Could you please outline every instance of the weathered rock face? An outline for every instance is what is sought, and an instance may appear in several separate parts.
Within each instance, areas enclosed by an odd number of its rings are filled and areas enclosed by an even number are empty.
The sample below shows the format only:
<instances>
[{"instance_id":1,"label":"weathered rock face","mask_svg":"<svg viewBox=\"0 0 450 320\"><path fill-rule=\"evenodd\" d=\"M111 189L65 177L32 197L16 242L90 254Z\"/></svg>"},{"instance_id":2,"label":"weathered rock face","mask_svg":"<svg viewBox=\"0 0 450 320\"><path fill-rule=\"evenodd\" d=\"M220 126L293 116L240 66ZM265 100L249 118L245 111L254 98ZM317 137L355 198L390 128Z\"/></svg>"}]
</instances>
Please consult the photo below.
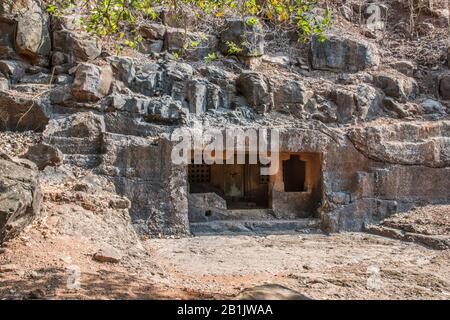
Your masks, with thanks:
<instances>
[{"instance_id":1,"label":"weathered rock face","mask_svg":"<svg viewBox=\"0 0 450 320\"><path fill-rule=\"evenodd\" d=\"M391 97L396 98L400 101L406 101L410 97L414 95L418 92L418 88L417 84L414 79L405 76L401 74L389 73L384 72L380 73L374 74L374 84L385 92L386 95Z\"/></svg>"},{"instance_id":2,"label":"weathered rock face","mask_svg":"<svg viewBox=\"0 0 450 320\"><path fill-rule=\"evenodd\" d=\"M337 106L337 116L339 122L344 123L351 121L354 119L363 120L371 119L380 113L380 107L383 96L381 93L371 86L360 84L362 85L354 86L340 87L336 88L332 94L332 98Z\"/></svg>"},{"instance_id":3,"label":"weathered rock face","mask_svg":"<svg viewBox=\"0 0 450 320\"><path fill-rule=\"evenodd\" d=\"M51 48L51 44L49 28L49 18L42 8L39 2L32 0L23 0L15 1L5 0L0 5L0 23L4 31L0 47L0 57L5 58L10 58L14 57L14 52L28 60L34 64L48 65L48 61Z\"/></svg>"},{"instance_id":4,"label":"weathered rock face","mask_svg":"<svg viewBox=\"0 0 450 320\"><path fill-rule=\"evenodd\" d=\"M31 161L36 164L39 170L43 170L48 166L57 166L62 164L63 159L63 155L61 151L54 147L47 144L39 143L41 144L32 145L22 157Z\"/></svg>"},{"instance_id":5,"label":"weathered rock face","mask_svg":"<svg viewBox=\"0 0 450 320\"><path fill-rule=\"evenodd\" d=\"M0 60L0 71L3 75L5 77L11 81L11 83L16 83L24 76L25 72L26 64L22 62L13 60Z\"/></svg>"},{"instance_id":6,"label":"weathered rock face","mask_svg":"<svg viewBox=\"0 0 450 320\"><path fill-rule=\"evenodd\" d=\"M253 25L246 20L236 19L228 20L220 36L220 40L219 49L225 54L229 54L230 47L230 43L232 43L242 51L236 53L243 57L258 57L264 55L264 36L261 25L257 23Z\"/></svg>"},{"instance_id":7,"label":"weathered rock face","mask_svg":"<svg viewBox=\"0 0 450 320\"><path fill-rule=\"evenodd\" d=\"M349 137L358 149L365 154L368 158L387 163L410 165L420 165L432 167L444 167L450 165L450 123L447 121L437 121L424 123L418 122L394 124L390 125L370 126L354 129L349 132Z\"/></svg>"},{"instance_id":8,"label":"weathered rock face","mask_svg":"<svg viewBox=\"0 0 450 320\"><path fill-rule=\"evenodd\" d=\"M380 59L377 48L373 45L363 40L358 40L336 35L330 35L327 40L328 41L320 42L316 37L311 43L311 50L312 68L320 70L327 70L337 72L356 72L361 70L379 67Z\"/></svg>"},{"instance_id":9,"label":"weathered rock face","mask_svg":"<svg viewBox=\"0 0 450 320\"><path fill-rule=\"evenodd\" d=\"M99 156L102 146L102 135L104 131L104 125L103 118L95 115L91 112L81 112L73 115L63 116L51 120L43 133L43 142L56 147L64 154L64 161L71 164L82 166L89 168L97 166L100 160Z\"/></svg>"},{"instance_id":10,"label":"weathered rock face","mask_svg":"<svg viewBox=\"0 0 450 320\"><path fill-rule=\"evenodd\" d=\"M48 118L45 112L46 108L48 102L45 97L40 97L36 99L29 95L16 92L2 92L0 95L0 130L26 131L27 130L42 131L48 122Z\"/></svg>"},{"instance_id":11,"label":"weathered rock face","mask_svg":"<svg viewBox=\"0 0 450 320\"><path fill-rule=\"evenodd\" d=\"M106 152L102 157L100 170L114 181L118 192L133 200L130 211L134 225L139 231L152 234L185 234L189 232L187 212L187 184L185 167L173 165L170 158L171 142L163 139L159 140L154 139L110 134L104 134L104 148Z\"/></svg>"},{"instance_id":12,"label":"weathered rock face","mask_svg":"<svg viewBox=\"0 0 450 320\"><path fill-rule=\"evenodd\" d=\"M101 53L101 46L98 40L83 32L63 29L58 31L53 31L53 42L52 65L56 66L55 73L58 74L66 73L78 63L92 60L98 57Z\"/></svg>"},{"instance_id":13,"label":"weathered rock face","mask_svg":"<svg viewBox=\"0 0 450 320\"><path fill-rule=\"evenodd\" d=\"M6 156L0 153L0 243L16 236L39 215L41 203L43 197L40 188L38 178L38 172L32 163L26 162L22 163L13 161Z\"/></svg>"},{"instance_id":14,"label":"weathered rock face","mask_svg":"<svg viewBox=\"0 0 450 320\"><path fill-rule=\"evenodd\" d=\"M299 105L305 105L308 101L313 95L313 92L305 87L306 86L299 81L290 80L277 87L274 91L273 97L275 108L280 111L295 111Z\"/></svg>"},{"instance_id":15,"label":"weathered rock face","mask_svg":"<svg viewBox=\"0 0 450 320\"><path fill-rule=\"evenodd\" d=\"M439 90L441 97L447 100L450 100L450 75L446 75L440 79Z\"/></svg>"},{"instance_id":16,"label":"weathered rock face","mask_svg":"<svg viewBox=\"0 0 450 320\"><path fill-rule=\"evenodd\" d=\"M281 170L266 184L271 185L269 206L275 218L318 218L327 231L361 230L367 222L375 222L391 214L424 202L448 201L450 157L448 111L450 79L445 65L429 71L414 62L383 59L382 71L375 70L381 65L377 47L362 36L331 34L326 42L312 41L310 67L306 57L293 57L284 52L264 58L264 34L261 26L241 19L229 20L217 34L202 34L195 31L194 18L187 25L187 34L177 18L162 12L163 24L153 23L142 27L143 47L139 58L108 55L95 38L79 30L70 18L52 17L50 35L47 16L32 0L0 1L0 130L28 130L43 131L41 143L31 148L24 157L36 163L46 179L61 180L65 168L92 170L113 185L109 192L121 194L106 201L90 198L81 204L90 210L99 206L106 210L123 210L124 217L130 215L137 230L149 234L189 234L189 221L208 222L217 218L228 218L226 201L215 193L189 194L188 166L174 164L170 156L174 145L167 137L177 128L193 129L201 125L222 130L230 128L280 129L282 161L288 161L290 155L301 154L309 165L308 191L286 191ZM241 49L234 53L237 57L220 59L208 64L201 62L205 55L219 50L227 54L232 44ZM79 181L73 191L84 199L97 191L86 182ZM52 38L52 71L44 61L49 54L49 38ZM261 63L257 71L247 71L249 60ZM183 53L184 63L174 59L173 51ZM98 259L108 259L112 254L102 252ZM205 211L212 211L212 216L206 218ZM345 12L349 21L356 18Z\"/></svg>"},{"instance_id":17,"label":"weathered rock face","mask_svg":"<svg viewBox=\"0 0 450 320\"><path fill-rule=\"evenodd\" d=\"M112 70L110 66L100 67L92 64L84 63L78 66L72 86L72 93L75 98L80 101L89 102L89 101L94 102L99 100L108 94L112 81Z\"/></svg>"},{"instance_id":18,"label":"weathered rock face","mask_svg":"<svg viewBox=\"0 0 450 320\"><path fill-rule=\"evenodd\" d=\"M246 99L249 106L254 108L258 111L263 112L267 111L273 104L272 100L272 96L270 92L270 85L267 79L262 75L258 73L249 71L243 71L239 76L236 81L236 85L237 91L241 93Z\"/></svg>"},{"instance_id":19,"label":"weathered rock face","mask_svg":"<svg viewBox=\"0 0 450 320\"><path fill-rule=\"evenodd\" d=\"M391 64L392 68L405 75L405 76L412 77L416 68L416 66L410 61L404 60L400 60L402 61L397 61Z\"/></svg>"}]
</instances>

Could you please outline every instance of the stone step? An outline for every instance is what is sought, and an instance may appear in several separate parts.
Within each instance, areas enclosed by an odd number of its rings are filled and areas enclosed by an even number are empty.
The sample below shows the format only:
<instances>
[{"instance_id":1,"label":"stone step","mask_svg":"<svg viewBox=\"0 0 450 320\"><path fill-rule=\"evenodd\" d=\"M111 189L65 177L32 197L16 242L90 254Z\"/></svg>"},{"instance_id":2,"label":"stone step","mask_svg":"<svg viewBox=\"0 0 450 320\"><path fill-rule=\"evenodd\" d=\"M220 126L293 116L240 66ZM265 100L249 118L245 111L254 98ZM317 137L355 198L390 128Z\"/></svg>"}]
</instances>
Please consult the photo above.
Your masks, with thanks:
<instances>
[{"instance_id":1,"label":"stone step","mask_svg":"<svg viewBox=\"0 0 450 320\"><path fill-rule=\"evenodd\" d=\"M190 228L191 232L194 236L205 235L230 235L275 234L313 233L321 233L320 226L320 219L307 218L306 219L286 220L223 220L204 222L190 223Z\"/></svg>"}]
</instances>

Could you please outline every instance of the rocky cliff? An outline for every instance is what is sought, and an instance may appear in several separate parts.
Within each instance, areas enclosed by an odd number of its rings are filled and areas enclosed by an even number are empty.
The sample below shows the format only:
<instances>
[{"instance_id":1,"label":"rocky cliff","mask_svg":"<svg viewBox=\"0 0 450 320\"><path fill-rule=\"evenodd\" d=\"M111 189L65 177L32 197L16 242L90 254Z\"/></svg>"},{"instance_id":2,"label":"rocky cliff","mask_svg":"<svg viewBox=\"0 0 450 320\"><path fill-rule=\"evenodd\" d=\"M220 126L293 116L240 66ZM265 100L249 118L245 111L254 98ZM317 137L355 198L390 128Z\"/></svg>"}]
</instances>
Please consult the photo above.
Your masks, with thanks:
<instances>
[{"instance_id":1,"label":"rocky cliff","mask_svg":"<svg viewBox=\"0 0 450 320\"><path fill-rule=\"evenodd\" d=\"M21 156L35 162L37 167L23 169L11 159L1 159L0 173L5 187L0 188L0 228L3 238L12 235L10 225L20 226L38 214L41 199L38 182L64 185L73 172L82 177L88 172L111 183L109 208L126 211L139 234L189 234L187 165L173 165L170 156L173 145L169 138L174 129L182 127L190 129L200 125L218 128L276 128L280 130L280 151L294 153L307 152L321 154L320 203L314 217L320 219L322 229L328 231L362 230L365 224L379 221L392 214L425 204L450 202L450 86L448 32L448 9L425 12L418 26L419 31L429 27L431 31L404 42L403 1L385 1L387 26L384 30L373 32L358 22L356 1L335 1L335 23L324 43L315 38L307 44L298 43L296 38L282 35L284 46L278 44L270 30L248 28L242 20L228 20L226 28L205 35L190 25L188 32L166 18L143 27L144 42L140 50L116 55L101 41L79 29L73 17L50 17L38 0L0 0L0 130L7 132L34 131L40 142L22 153L4 149L12 156ZM237 57L225 56L208 64L202 59L210 52L226 52L226 43L246 33L256 51L239 53ZM183 47L186 31L192 39L201 39L205 44L180 58L170 54ZM79 201L79 196L69 197L65 201ZM94 180L92 189L83 192L97 193ZM14 188L9 181L18 181Z\"/></svg>"}]
</instances>

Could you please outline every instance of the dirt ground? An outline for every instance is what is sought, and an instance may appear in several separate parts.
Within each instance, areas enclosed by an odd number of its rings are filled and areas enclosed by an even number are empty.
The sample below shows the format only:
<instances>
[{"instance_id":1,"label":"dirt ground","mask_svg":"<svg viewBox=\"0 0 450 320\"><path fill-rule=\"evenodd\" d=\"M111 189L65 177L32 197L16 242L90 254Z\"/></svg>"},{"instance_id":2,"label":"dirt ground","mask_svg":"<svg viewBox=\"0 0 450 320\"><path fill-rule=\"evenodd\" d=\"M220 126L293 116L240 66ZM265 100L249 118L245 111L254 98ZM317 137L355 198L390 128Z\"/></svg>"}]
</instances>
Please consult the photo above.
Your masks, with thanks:
<instances>
[{"instance_id":1,"label":"dirt ground","mask_svg":"<svg viewBox=\"0 0 450 320\"><path fill-rule=\"evenodd\" d=\"M31 298L64 299L68 298L83 299L201 299L232 298L244 289L264 284L279 284L313 299L450 299L450 250L433 250L417 244L398 241L362 233L347 233L329 236L323 235L231 236L210 236L176 239L152 239L145 241L144 246L149 253L146 259L124 259L119 264L101 263L92 260L92 245L81 242L79 238L67 236L50 236L46 239L37 239L30 231L28 238L10 242L0 255L0 298L5 299L24 299ZM74 265L80 272L79 288L70 287ZM277 298L268 291L266 298Z\"/></svg>"},{"instance_id":2,"label":"dirt ground","mask_svg":"<svg viewBox=\"0 0 450 320\"><path fill-rule=\"evenodd\" d=\"M248 236L225 237L219 236L207 236L190 239L148 240L146 245L162 270L169 275L176 286L217 296L217 295L232 296L245 288L265 284L280 284L315 299L450 299L450 250L436 251L417 245L360 233L346 233L337 235L283 235L262 237Z\"/></svg>"}]
</instances>

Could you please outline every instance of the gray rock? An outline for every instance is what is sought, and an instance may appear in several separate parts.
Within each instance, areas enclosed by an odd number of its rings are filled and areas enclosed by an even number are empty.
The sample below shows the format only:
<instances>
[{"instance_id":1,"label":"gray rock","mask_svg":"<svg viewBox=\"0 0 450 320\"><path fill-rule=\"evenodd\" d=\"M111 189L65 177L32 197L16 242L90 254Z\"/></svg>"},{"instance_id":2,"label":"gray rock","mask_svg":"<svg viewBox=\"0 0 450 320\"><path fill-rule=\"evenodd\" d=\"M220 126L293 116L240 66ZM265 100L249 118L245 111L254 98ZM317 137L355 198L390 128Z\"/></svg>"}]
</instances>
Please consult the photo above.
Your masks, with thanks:
<instances>
[{"instance_id":1,"label":"gray rock","mask_svg":"<svg viewBox=\"0 0 450 320\"><path fill-rule=\"evenodd\" d=\"M10 84L8 79L4 77L0 76L0 90L6 91L10 89Z\"/></svg>"},{"instance_id":2,"label":"gray rock","mask_svg":"<svg viewBox=\"0 0 450 320\"><path fill-rule=\"evenodd\" d=\"M24 131L29 130L42 131L48 122L48 118L46 111L47 100L43 97L35 99L29 95L19 95L11 91L6 92L4 91L0 96L0 130Z\"/></svg>"},{"instance_id":3,"label":"gray rock","mask_svg":"<svg viewBox=\"0 0 450 320\"><path fill-rule=\"evenodd\" d=\"M418 91L418 86L416 82L413 78L407 77L400 73L389 72L382 72L373 75L373 79L375 86L383 90L386 95L397 99L402 102L406 101L409 98L414 96Z\"/></svg>"},{"instance_id":4,"label":"gray rock","mask_svg":"<svg viewBox=\"0 0 450 320\"><path fill-rule=\"evenodd\" d=\"M64 29L53 32L53 42L52 65L55 66L55 71L57 74L66 73L78 63L92 60L98 57L101 53L101 46L98 40L94 37L81 31L73 31Z\"/></svg>"},{"instance_id":5,"label":"gray rock","mask_svg":"<svg viewBox=\"0 0 450 320\"><path fill-rule=\"evenodd\" d=\"M149 97L154 96L163 92L167 93L169 90L169 84L162 83L164 82L164 71L159 64L155 63L149 63L141 66L137 69L135 78L131 87L135 92L140 93L144 95Z\"/></svg>"},{"instance_id":6,"label":"gray rock","mask_svg":"<svg viewBox=\"0 0 450 320\"><path fill-rule=\"evenodd\" d=\"M62 164L63 159L63 155L61 151L54 147L50 145L42 143L40 143L30 147L27 151L22 157L31 161L36 164L39 170L43 170L48 166L58 166Z\"/></svg>"},{"instance_id":7,"label":"gray rock","mask_svg":"<svg viewBox=\"0 0 450 320\"><path fill-rule=\"evenodd\" d=\"M41 204L43 197L39 184L38 177L38 173L35 167L26 167L18 163L13 161L3 154L0 154L0 243L16 236L39 215Z\"/></svg>"},{"instance_id":8,"label":"gray rock","mask_svg":"<svg viewBox=\"0 0 450 320\"><path fill-rule=\"evenodd\" d=\"M280 111L286 111L290 109L299 105L303 105L307 103L309 99L313 96L313 91L309 90L299 81L292 80L288 80L280 86L274 90L273 96L275 108Z\"/></svg>"},{"instance_id":9,"label":"gray rock","mask_svg":"<svg viewBox=\"0 0 450 320\"><path fill-rule=\"evenodd\" d=\"M16 1L7 0L0 2L0 31L0 58L17 58L18 54L23 59L34 64L44 65L48 65L48 57L50 53L51 47L49 28L49 18L47 13L43 9L39 1L31 0L26 0Z\"/></svg>"},{"instance_id":10,"label":"gray rock","mask_svg":"<svg viewBox=\"0 0 450 320\"><path fill-rule=\"evenodd\" d=\"M31 74L27 74L22 77L19 82L21 83L40 84L47 84L47 85L51 84L52 76L51 74L40 72L41 73Z\"/></svg>"},{"instance_id":11,"label":"gray rock","mask_svg":"<svg viewBox=\"0 0 450 320\"><path fill-rule=\"evenodd\" d=\"M51 42L49 28L49 18L47 13L43 12L42 8L39 2L27 0L24 8L24 13L20 15L17 21L16 42L16 48L18 53L29 58L33 62L38 62L40 57L43 57L47 62L51 49Z\"/></svg>"},{"instance_id":12,"label":"gray rock","mask_svg":"<svg viewBox=\"0 0 450 320\"><path fill-rule=\"evenodd\" d=\"M163 97L153 99L149 102L148 107L147 114L145 118L147 121L154 122L164 123L169 124L182 122L186 119L188 111L182 107L181 102L175 100L169 96L161 96Z\"/></svg>"},{"instance_id":13,"label":"gray rock","mask_svg":"<svg viewBox=\"0 0 450 320\"><path fill-rule=\"evenodd\" d=\"M157 40L162 40L165 38L166 32L166 28L164 25L156 23L152 23L144 25L140 28L140 32L142 36L144 39Z\"/></svg>"},{"instance_id":14,"label":"gray rock","mask_svg":"<svg viewBox=\"0 0 450 320\"><path fill-rule=\"evenodd\" d=\"M266 63L273 64L271 65L279 66L287 68L291 63L291 61L289 57L284 55L277 55L273 56L269 55L265 55L263 56L262 57L262 61Z\"/></svg>"},{"instance_id":15,"label":"gray rock","mask_svg":"<svg viewBox=\"0 0 450 320\"><path fill-rule=\"evenodd\" d=\"M72 115L61 116L54 119L50 120L43 133L43 141L61 150L65 155L70 154L94 154L100 152L102 135L104 125L103 120L100 116L96 116L93 112L79 112Z\"/></svg>"},{"instance_id":16,"label":"gray rock","mask_svg":"<svg viewBox=\"0 0 450 320\"><path fill-rule=\"evenodd\" d=\"M192 79L193 73L193 68L189 64L171 61L164 65L165 71L165 82L162 86L165 93L172 96L176 100L180 101L184 101L186 95L187 87L187 83Z\"/></svg>"},{"instance_id":17,"label":"gray rock","mask_svg":"<svg viewBox=\"0 0 450 320\"><path fill-rule=\"evenodd\" d=\"M311 43L312 68L320 70L327 70L337 72L357 72L362 70L375 68L379 66L380 60L379 54L376 46L364 40L351 38L347 36L335 35L329 35L324 42L320 42L318 37L314 37Z\"/></svg>"},{"instance_id":18,"label":"gray rock","mask_svg":"<svg viewBox=\"0 0 450 320\"><path fill-rule=\"evenodd\" d=\"M164 45L164 41L162 40L143 40L140 45L139 50L141 52L145 54L156 53L161 53L163 49Z\"/></svg>"},{"instance_id":19,"label":"gray rock","mask_svg":"<svg viewBox=\"0 0 450 320\"><path fill-rule=\"evenodd\" d=\"M383 106L384 110L399 118L404 118L408 116L409 116L409 114L405 108L405 105L402 104L398 102L394 99L389 97L385 97L383 100Z\"/></svg>"},{"instance_id":20,"label":"gray rock","mask_svg":"<svg viewBox=\"0 0 450 320\"><path fill-rule=\"evenodd\" d=\"M191 60L201 60L210 53L217 51L218 39L214 36L201 33L187 32L183 29L173 28L168 28L165 39L166 43L166 47L169 52L176 52L181 53L187 58Z\"/></svg>"},{"instance_id":21,"label":"gray rock","mask_svg":"<svg viewBox=\"0 0 450 320\"><path fill-rule=\"evenodd\" d=\"M126 85L130 86L132 83L136 75L136 72L134 62L131 58L117 56L107 57L110 63L112 68L116 79L123 81Z\"/></svg>"},{"instance_id":22,"label":"gray rock","mask_svg":"<svg viewBox=\"0 0 450 320\"><path fill-rule=\"evenodd\" d=\"M204 66L198 69L198 70L202 76L206 77L209 82L210 80L210 82L218 85L223 86L227 85L231 80L231 78L229 74L224 70L215 66Z\"/></svg>"},{"instance_id":23,"label":"gray rock","mask_svg":"<svg viewBox=\"0 0 450 320\"><path fill-rule=\"evenodd\" d=\"M265 43L264 38L264 33L262 27L259 22L253 25L248 24L248 19L228 19L220 35L219 49L223 54L228 55L230 48L228 44L230 41L242 50L237 54L243 57L261 57L264 53L264 47Z\"/></svg>"},{"instance_id":24,"label":"gray rock","mask_svg":"<svg viewBox=\"0 0 450 320\"><path fill-rule=\"evenodd\" d=\"M420 105L426 114L430 114L441 113L441 114L445 112L445 108L444 107L439 101L431 99L427 99L420 103Z\"/></svg>"},{"instance_id":25,"label":"gray rock","mask_svg":"<svg viewBox=\"0 0 450 320\"><path fill-rule=\"evenodd\" d=\"M247 288L238 294L234 299L241 300L312 300L312 299L298 292L278 284L266 284L250 288Z\"/></svg>"},{"instance_id":26,"label":"gray rock","mask_svg":"<svg viewBox=\"0 0 450 320\"><path fill-rule=\"evenodd\" d=\"M394 124L376 125L351 129L348 135L358 149L368 157L372 159L393 164L414 165L419 165L431 167L442 167L450 165L450 142L448 138L450 131L450 121L433 121L431 122L402 122Z\"/></svg>"},{"instance_id":27,"label":"gray rock","mask_svg":"<svg viewBox=\"0 0 450 320\"><path fill-rule=\"evenodd\" d=\"M73 77L69 75L64 74L60 74L60 75L55 76L55 79L54 84L61 85L67 85L72 83L73 81Z\"/></svg>"},{"instance_id":28,"label":"gray rock","mask_svg":"<svg viewBox=\"0 0 450 320\"><path fill-rule=\"evenodd\" d=\"M87 63L82 63L77 68L74 81L72 85L72 93L75 99L87 102L91 101L94 102L99 100L108 94L112 81L112 71L110 66L103 67L99 67L95 65Z\"/></svg>"},{"instance_id":29,"label":"gray rock","mask_svg":"<svg viewBox=\"0 0 450 320\"><path fill-rule=\"evenodd\" d=\"M189 82L187 93L187 99L189 102L189 109L190 113L201 114L205 112L207 107L206 104L206 99L208 82L202 79L196 79Z\"/></svg>"},{"instance_id":30,"label":"gray rock","mask_svg":"<svg viewBox=\"0 0 450 320\"><path fill-rule=\"evenodd\" d=\"M416 67L413 62L405 60L401 60L403 61L398 61L391 64L391 67L398 71L399 72L409 77L413 77Z\"/></svg>"},{"instance_id":31,"label":"gray rock","mask_svg":"<svg viewBox=\"0 0 450 320\"><path fill-rule=\"evenodd\" d=\"M121 253L119 251L112 247L108 245L103 245L93 256L93 260L100 262L117 263L122 259Z\"/></svg>"},{"instance_id":32,"label":"gray rock","mask_svg":"<svg viewBox=\"0 0 450 320\"><path fill-rule=\"evenodd\" d=\"M263 75L256 72L248 71L243 71L236 80L236 85L237 91L243 95L246 99L249 106L259 111L265 112L271 107L273 98L270 92L270 86L267 79Z\"/></svg>"},{"instance_id":33,"label":"gray rock","mask_svg":"<svg viewBox=\"0 0 450 320\"><path fill-rule=\"evenodd\" d=\"M19 61L11 60L0 60L0 73L1 73L8 79L13 83L17 83L24 75L25 73L26 65L23 63Z\"/></svg>"},{"instance_id":34,"label":"gray rock","mask_svg":"<svg viewBox=\"0 0 450 320\"><path fill-rule=\"evenodd\" d=\"M448 100L450 100L450 75L446 75L442 77L439 82L439 92L442 98Z\"/></svg>"}]
</instances>

